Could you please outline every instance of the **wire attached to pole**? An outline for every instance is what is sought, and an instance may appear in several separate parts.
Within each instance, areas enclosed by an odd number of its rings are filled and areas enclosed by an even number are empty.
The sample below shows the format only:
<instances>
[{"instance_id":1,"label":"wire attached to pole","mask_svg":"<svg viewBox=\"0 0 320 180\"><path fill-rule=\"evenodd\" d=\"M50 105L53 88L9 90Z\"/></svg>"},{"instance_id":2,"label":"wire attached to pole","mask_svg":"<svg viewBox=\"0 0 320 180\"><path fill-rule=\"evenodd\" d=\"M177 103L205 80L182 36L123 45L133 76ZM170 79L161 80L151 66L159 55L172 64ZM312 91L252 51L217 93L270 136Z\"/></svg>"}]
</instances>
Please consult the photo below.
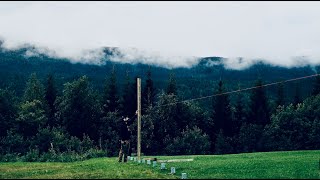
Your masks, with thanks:
<instances>
[{"instance_id":1,"label":"wire attached to pole","mask_svg":"<svg viewBox=\"0 0 320 180\"><path fill-rule=\"evenodd\" d=\"M312 75L306 76L290 79L282 81L275 82L262 85L258 86L255 86L247 88L235 90L222 93L207 96L191 99L180 101L174 103L170 103L162 105L155 106L150 109L153 109L159 107L167 106L171 105L175 105L175 104L187 102L192 101L204 99L219 96L229 94L245 91L260 88L270 86L282 83L286 83L288 82L295 81L303 79L305 79L313 77L319 76L320 74L314 74ZM147 108L143 109L145 110L149 109Z\"/></svg>"}]
</instances>

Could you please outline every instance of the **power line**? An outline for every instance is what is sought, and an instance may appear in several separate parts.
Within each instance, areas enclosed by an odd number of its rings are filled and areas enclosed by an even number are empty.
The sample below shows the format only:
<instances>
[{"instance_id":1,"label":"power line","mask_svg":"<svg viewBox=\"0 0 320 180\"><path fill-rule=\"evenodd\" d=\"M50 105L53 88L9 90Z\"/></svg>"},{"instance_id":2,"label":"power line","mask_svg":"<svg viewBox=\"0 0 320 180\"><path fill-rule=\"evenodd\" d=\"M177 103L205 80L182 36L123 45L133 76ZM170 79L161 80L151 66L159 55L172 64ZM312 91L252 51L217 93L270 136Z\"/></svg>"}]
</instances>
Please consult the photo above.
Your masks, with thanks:
<instances>
[{"instance_id":1,"label":"power line","mask_svg":"<svg viewBox=\"0 0 320 180\"><path fill-rule=\"evenodd\" d=\"M180 103L184 103L185 102L199 100L213 97L218 96L229 94L245 91L260 88L270 86L282 83L286 83L288 82L295 81L303 79L305 79L313 77L319 76L320 74L314 74L312 75L306 76L290 79L282 81L275 82L258 86L255 86L247 88L235 90L227 92L211 95L197 98L185 100L173 103L163 104L165 105L160 105L152 107L152 109L154 108L166 106L172 105Z\"/></svg>"}]
</instances>

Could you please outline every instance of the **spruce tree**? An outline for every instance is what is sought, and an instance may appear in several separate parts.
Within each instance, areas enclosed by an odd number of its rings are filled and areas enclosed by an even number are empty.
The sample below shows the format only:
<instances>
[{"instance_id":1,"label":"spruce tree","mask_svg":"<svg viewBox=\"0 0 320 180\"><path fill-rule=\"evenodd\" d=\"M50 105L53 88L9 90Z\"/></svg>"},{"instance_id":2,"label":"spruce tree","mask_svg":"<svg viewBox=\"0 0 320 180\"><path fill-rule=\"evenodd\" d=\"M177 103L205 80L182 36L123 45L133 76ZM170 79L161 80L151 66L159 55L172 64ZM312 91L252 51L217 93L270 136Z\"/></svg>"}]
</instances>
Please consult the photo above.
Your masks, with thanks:
<instances>
[{"instance_id":1,"label":"spruce tree","mask_svg":"<svg viewBox=\"0 0 320 180\"><path fill-rule=\"evenodd\" d=\"M313 83L312 96L315 96L319 94L320 92L320 74L318 77L317 75Z\"/></svg>"},{"instance_id":2,"label":"spruce tree","mask_svg":"<svg viewBox=\"0 0 320 180\"><path fill-rule=\"evenodd\" d=\"M150 65L147 73L147 75L146 84L142 93L142 97L143 97L142 99L143 109L147 109L146 108L151 106L152 107L154 103L155 97L155 89L153 85L153 80L151 78L151 70Z\"/></svg>"},{"instance_id":3,"label":"spruce tree","mask_svg":"<svg viewBox=\"0 0 320 180\"><path fill-rule=\"evenodd\" d=\"M54 84L54 80L53 75L49 74L47 80L47 85L45 91L45 96L46 102L48 106L48 123L50 126L54 126L57 125L54 121L54 115L56 111L55 105L54 104L56 99L57 93L57 91Z\"/></svg>"},{"instance_id":4,"label":"spruce tree","mask_svg":"<svg viewBox=\"0 0 320 180\"><path fill-rule=\"evenodd\" d=\"M106 82L104 94L103 99L103 103L105 106L107 112L113 112L119 109L119 100L116 83L116 73L114 67L113 68L109 78Z\"/></svg>"},{"instance_id":5,"label":"spruce tree","mask_svg":"<svg viewBox=\"0 0 320 180\"><path fill-rule=\"evenodd\" d=\"M215 123L215 132L218 133L219 133L221 129L222 129L225 136L232 136L232 131L231 112L229 98L229 96L225 94L223 95L219 95L214 97L213 100L213 113L212 117ZM223 81L221 79L218 84L218 87L216 91L216 94L220 94L225 92L223 85Z\"/></svg>"},{"instance_id":6,"label":"spruce tree","mask_svg":"<svg viewBox=\"0 0 320 180\"><path fill-rule=\"evenodd\" d=\"M126 77L125 79L123 91L122 95L121 108L122 113L121 114L125 116L129 116L129 106L131 106L133 100L130 92L131 90L131 85L130 78L128 70L126 73Z\"/></svg>"},{"instance_id":7,"label":"spruce tree","mask_svg":"<svg viewBox=\"0 0 320 180\"><path fill-rule=\"evenodd\" d=\"M263 87L261 87L263 84L261 79L259 78L256 83L255 86L256 86L259 88L255 88L252 92L251 96L250 97L251 102L250 103L250 108L249 123L251 123L264 126L269 123L270 119L270 114L268 106L267 98Z\"/></svg>"},{"instance_id":8,"label":"spruce tree","mask_svg":"<svg viewBox=\"0 0 320 180\"><path fill-rule=\"evenodd\" d=\"M17 111L16 100L14 93L8 89L0 89L0 137L6 135L8 130L13 127L14 127L15 120Z\"/></svg>"},{"instance_id":9,"label":"spruce tree","mask_svg":"<svg viewBox=\"0 0 320 180\"><path fill-rule=\"evenodd\" d=\"M170 73L169 77L169 81L167 87L166 92L169 96L169 94L177 95L177 90L175 77L174 73Z\"/></svg>"},{"instance_id":10,"label":"spruce tree","mask_svg":"<svg viewBox=\"0 0 320 180\"><path fill-rule=\"evenodd\" d=\"M296 107L297 104L302 102L301 99L300 88L298 83L295 83L295 92L293 100L293 103Z\"/></svg>"},{"instance_id":11,"label":"spruce tree","mask_svg":"<svg viewBox=\"0 0 320 180\"><path fill-rule=\"evenodd\" d=\"M283 83L280 83L278 86L277 95L276 104L277 108L280 104L280 106L285 105L285 98L284 87Z\"/></svg>"},{"instance_id":12,"label":"spruce tree","mask_svg":"<svg viewBox=\"0 0 320 180\"><path fill-rule=\"evenodd\" d=\"M23 100L25 101L29 101L38 100L42 102L44 102L44 88L40 81L38 79L36 73L32 73L29 78L26 84L26 87L24 93Z\"/></svg>"},{"instance_id":13,"label":"spruce tree","mask_svg":"<svg viewBox=\"0 0 320 180\"><path fill-rule=\"evenodd\" d=\"M237 96L235 107L235 111L234 115L233 126L234 127L233 129L235 134L238 134L242 125L242 124L246 122L246 117L244 107L243 99L243 95L240 93L238 93Z\"/></svg>"}]
</instances>

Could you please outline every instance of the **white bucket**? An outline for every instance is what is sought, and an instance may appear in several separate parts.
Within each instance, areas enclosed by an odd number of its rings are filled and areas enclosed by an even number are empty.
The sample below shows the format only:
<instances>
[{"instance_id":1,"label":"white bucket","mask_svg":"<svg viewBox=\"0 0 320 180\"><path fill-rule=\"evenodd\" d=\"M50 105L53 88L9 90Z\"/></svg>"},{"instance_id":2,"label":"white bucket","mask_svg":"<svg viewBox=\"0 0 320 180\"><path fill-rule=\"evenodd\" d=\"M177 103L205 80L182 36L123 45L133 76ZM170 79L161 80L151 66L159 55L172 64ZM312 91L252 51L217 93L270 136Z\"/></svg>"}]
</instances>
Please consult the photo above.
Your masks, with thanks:
<instances>
[{"instance_id":1,"label":"white bucket","mask_svg":"<svg viewBox=\"0 0 320 180\"><path fill-rule=\"evenodd\" d=\"M165 168L165 163L161 163L161 170L164 170Z\"/></svg>"},{"instance_id":2,"label":"white bucket","mask_svg":"<svg viewBox=\"0 0 320 180\"><path fill-rule=\"evenodd\" d=\"M175 174L176 173L175 168L176 167L171 167L171 174Z\"/></svg>"},{"instance_id":3,"label":"white bucket","mask_svg":"<svg viewBox=\"0 0 320 180\"><path fill-rule=\"evenodd\" d=\"M181 179L187 179L187 174L186 173L182 173Z\"/></svg>"}]
</instances>

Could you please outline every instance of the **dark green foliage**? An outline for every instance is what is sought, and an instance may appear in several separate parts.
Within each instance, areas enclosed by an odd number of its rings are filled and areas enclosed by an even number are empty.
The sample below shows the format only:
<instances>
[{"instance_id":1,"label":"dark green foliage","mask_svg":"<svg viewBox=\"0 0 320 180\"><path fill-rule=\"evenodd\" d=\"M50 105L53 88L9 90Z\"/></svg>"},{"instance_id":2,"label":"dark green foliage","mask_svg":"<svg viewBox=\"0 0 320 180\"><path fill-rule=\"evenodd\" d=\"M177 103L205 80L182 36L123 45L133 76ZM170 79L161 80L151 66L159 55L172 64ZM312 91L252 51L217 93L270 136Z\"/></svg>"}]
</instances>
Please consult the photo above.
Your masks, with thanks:
<instances>
[{"instance_id":1,"label":"dark green foliage","mask_svg":"<svg viewBox=\"0 0 320 180\"><path fill-rule=\"evenodd\" d=\"M147 72L147 76L146 83L142 92L142 108L145 109L150 106L152 107L154 105L156 92L155 89L154 84L153 86L153 81L151 77L151 68L150 66Z\"/></svg>"},{"instance_id":2,"label":"dark green foliage","mask_svg":"<svg viewBox=\"0 0 320 180\"><path fill-rule=\"evenodd\" d=\"M56 126L58 125L57 122L55 122L54 114L56 113L56 108L54 104L57 96L57 90L55 86L54 81L53 75L49 74L51 75L48 75L47 82L45 90L45 96L46 102L48 106L48 125L52 126Z\"/></svg>"},{"instance_id":3,"label":"dark green foliage","mask_svg":"<svg viewBox=\"0 0 320 180\"><path fill-rule=\"evenodd\" d=\"M127 105L126 103L125 106L127 106L127 111L128 109L127 116L131 117L134 116L137 109L137 80L138 76L134 77L133 83L131 83L129 93L130 98Z\"/></svg>"},{"instance_id":4,"label":"dark green foliage","mask_svg":"<svg viewBox=\"0 0 320 180\"><path fill-rule=\"evenodd\" d=\"M245 110L243 96L241 93L238 93L236 103L234 109L234 117L232 119L233 128L234 134L239 134L240 129L243 123L244 123L248 120L246 120L247 116L245 112Z\"/></svg>"},{"instance_id":5,"label":"dark green foliage","mask_svg":"<svg viewBox=\"0 0 320 180\"><path fill-rule=\"evenodd\" d=\"M293 105L297 106L296 105L302 102L301 98L301 94L299 85L301 85L299 83L295 83L295 91L293 101Z\"/></svg>"},{"instance_id":6,"label":"dark green foliage","mask_svg":"<svg viewBox=\"0 0 320 180\"><path fill-rule=\"evenodd\" d=\"M122 96L120 105L121 113L122 114L125 116L130 116L131 108L132 107L134 102L135 102L132 96L131 95L131 86L130 77L128 72L127 70L122 94L123 94Z\"/></svg>"},{"instance_id":7,"label":"dark green foliage","mask_svg":"<svg viewBox=\"0 0 320 180\"><path fill-rule=\"evenodd\" d=\"M262 86L262 80L266 83L277 81L279 77L286 79L312 74L309 67L289 69L271 66L259 63L243 71L227 70L221 65L207 66L213 59L204 59L197 65L189 69L185 68L177 68L170 70L158 67L152 68L152 79L150 66L139 64L134 65L113 63L106 61L106 65L100 66L77 64L71 64L63 60L56 60L44 57L40 60L36 58L21 59L18 52L4 53L0 51L0 89L0 115L0 126L1 130L0 145L0 161L59 161L66 162L104 156L117 156L120 145L119 140L118 123L122 116L134 117L137 106L137 77L142 78L142 143L142 152L147 155L200 154L214 153L218 154L263 151L305 149L319 149L320 114L319 105L320 100L318 96L306 99L307 95L311 92L311 79L302 80L297 84L284 83L277 87L264 87L229 95L214 96L213 104L210 98L181 102L190 98L196 98L235 90L239 82L244 87L251 87L259 70L262 78L255 85ZM132 152L136 152L137 121L131 127L132 132L131 141ZM44 79L47 75L46 88L44 89L39 79ZM294 105L287 105L285 97L290 97ZM223 76L224 82L216 80L219 76ZM213 93L211 88L217 84L218 86ZM106 79L105 72L112 72ZM156 89L163 90L156 94ZM21 67L18 72L15 67ZM117 87L122 87L119 92Z\"/></svg>"},{"instance_id":8,"label":"dark green foliage","mask_svg":"<svg viewBox=\"0 0 320 180\"><path fill-rule=\"evenodd\" d=\"M106 84L103 98L103 102L101 102L105 105L104 108L106 108L105 112L113 112L117 110L119 110L119 99L116 81L117 81L116 77L116 73L114 67L112 71Z\"/></svg>"},{"instance_id":9,"label":"dark green foliage","mask_svg":"<svg viewBox=\"0 0 320 180\"><path fill-rule=\"evenodd\" d=\"M177 95L177 91L175 75L174 73L170 73L169 78L168 84L166 89L166 93L170 95L170 94Z\"/></svg>"},{"instance_id":10,"label":"dark green foliage","mask_svg":"<svg viewBox=\"0 0 320 180\"><path fill-rule=\"evenodd\" d=\"M169 95L162 92L159 96L159 100L156 106L160 106L159 107L154 109L155 110L151 113L154 119L155 133L154 131L155 137L155 139L157 143L155 148L160 150L161 153L163 153L163 149L168 143L172 143L173 139L173 138L177 136L179 132L178 130L179 128L177 122L174 118L179 114L176 114L177 110L177 104L175 104L177 101L177 97L173 94L169 94Z\"/></svg>"},{"instance_id":11,"label":"dark green foliage","mask_svg":"<svg viewBox=\"0 0 320 180\"><path fill-rule=\"evenodd\" d=\"M285 99L284 84L282 83L281 82L278 86L277 97L276 101L276 105L277 107L280 106L285 105Z\"/></svg>"},{"instance_id":12,"label":"dark green foliage","mask_svg":"<svg viewBox=\"0 0 320 180\"><path fill-rule=\"evenodd\" d=\"M27 81L26 88L24 92L24 95L23 100L25 101L29 101L38 100L42 102L44 102L44 94L45 96L44 88L40 81L38 79L36 73L32 73L30 76L29 80Z\"/></svg>"},{"instance_id":13,"label":"dark green foliage","mask_svg":"<svg viewBox=\"0 0 320 180\"><path fill-rule=\"evenodd\" d=\"M243 124L240 130L238 143L240 144L240 152L255 152L263 149L261 138L262 140L261 134L263 130L262 126L261 125L251 124L245 124L247 123Z\"/></svg>"},{"instance_id":14,"label":"dark green foliage","mask_svg":"<svg viewBox=\"0 0 320 180\"><path fill-rule=\"evenodd\" d=\"M320 75L316 76L316 77L313 83L312 95L314 96L319 94L320 92Z\"/></svg>"},{"instance_id":15,"label":"dark green foliage","mask_svg":"<svg viewBox=\"0 0 320 180\"><path fill-rule=\"evenodd\" d=\"M34 162L38 161L40 154L38 149L30 149L30 151L28 151L26 155L22 157L22 161L30 162Z\"/></svg>"},{"instance_id":16,"label":"dark green foliage","mask_svg":"<svg viewBox=\"0 0 320 180\"><path fill-rule=\"evenodd\" d=\"M117 155L120 144L119 139L120 141L119 133L119 129L118 124L120 120L120 119L117 112L109 112L105 114L107 116L103 116L101 119L101 122L98 130L99 132L99 137L100 137L99 141L101 141L101 148L105 150L106 151L108 156L115 156Z\"/></svg>"},{"instance_id":17,"label":"dark green foliage","mask_svg":"<svg viewBox=\"0 0 320 180\"><path fill-rule=\"evenodd\" d=\"M137 78L139 77L135 77L133 80L133 82L130 81L130 78L128 72L127 73L127 74L123 90L122 98L120 106L121 110L120 114L121 114L124 116L128 116L129 118L135 115L135 113L137 109Z\"/></svg>"},{"instance_id":18,"label":"dark green foliage","mask_svg":"<svg viewBox=\"0 0 320 180\"><path fill-rule=\"evenodd\" d=\"M215 143L216 143L215 146L215 154L228 154L233 152L234 150L233 151L232 141L231 137L225 136L222 129L220 129L220 131L218 135L217 136Z\"/></svg>"},{"instance_id":19,"label":"dark green foliage","mask_svg":"<svg viewBox=\"0 0 320 180\"><path fill-rule=\"evenodd\" d=\"M265 89L263 88L262 87L263 84L261 79L258 79L258 80L255 85L257 87L259 87L252 90L252 93L250 97L250 106L249 119L249 123L253 123L255 124L264 126L270 122L270 114L268 104L268 100L265 93Z\"/></svg>"},{"instance_id":20,"label":"dark green foliage","mask_svg":"<svg viewBox=\"0 0 320 180\"><path fill-rule=\"evenodd\" d=\"M143 139L143 143L140 145L142 146L141 148L145 154L146 155L156 155L157 150L155 149L154 148L156 143L155 140L154 130L155 130L154 122L151 114L150 114L147 109L147 113L146 114L142 116L141 132L141 139Z\"/></svg>"},{"instance_id":21,"label":"dark green foliage","mask_svg":"<svg viewBox=\"0 0 320 180\"><path fill-rule=\"evenodd\" d=\"M13 92L8 89L0 89L0 137L5 136L7 132L9 129L14 127L15 120L17 113L17 108L16 99Z\"/></svg>"},{"instance_id":22,"label":"dark green foliage","mask_svg":"<svg viewBox=\"0 0 320 180\"><path fill-rule=\"evenodd\" d=\"M23 136L20 135L16 133L11 130L9 131L7 131L7 136L3 137L0 137L0 154L8 154L15 153L20 154L24 152L27 147L28 143L25 141L24 142Z\"/></svg>"},{"instance_id":23,"label":"dark green foliage","mask_svg":"<svg viewBox=\"0 0 320 180\"><path fill-rule=\"evenodd\" d=\"M213 101L212 118L214 121L214 132L219 134L220 130L223 130L224 135L229 136L229 137L233 135L233 129L231 115L231 109L230 104L229 97L227 94L222 95L224 94L225 90L223 86L223 82L220 80L218 84L218 86L215 92L215 94L223 94L218 96L214 96Z\"/></svg>"},{"instance_id":24,"label":"dark green foliage","mask_svg":"<svg viewBox=\"0 0 320 180\"><path fill-rule=\"evenodd\" d=\"M316 119L315 118L311 125L311 129L309 136L308 147L311 149L320 149L320 120L318 116Z\"/></svg>"},{"instance_id":25,"label":"dark green foliage","mask_svg":"<svg viewBox=\"0 0 320 180\"><path fill-rule=\"evenodd\" d=\"M168 154L177 155L186 154L184 155L207 154L210 152L210 140L208 135L203 133L202 130L195 126L192 129L187 126L185 130L182 131L180 135L173 140L172 144L167 145L166 150Z\"/></svg>"},{"instance_id":26,"label":"dark green foliage","mask_svg":"<svg viewBox=\"0 0 320 180\"><path fill-rule=\"evenodd\" d=\"M66 83L60 102L58 105L58 112L57 116L63 124L70 135L75 136L82 139L84 133L92 137L92 138L97 137L97 132L95 128L99 118L98 114L99 110L98 104L94 96L93 97L93 92L89 85L88 77L84 76L76 80L71 83Z\"/></svg>"},{"instance_id":27,"label":"dark green foliage","mask_svg":"<svg viewBox=\"0 0 320 180\"><path fill-rule=\"evenodd\" d=\"M308 135L311 129L311 125L308 119L298 114L298 111L295 110L293 105L289 105L288 107L284 108L279 108L277 113L271 119L271 123L268 127L267 125L265 133L268 138L267 144L266 142L267 149L278 150L298 150L305 149L307 144L306 143L308 140Z\"/></svg>"},{"instance_id":28,"label":"dark green foliage","mask_svg":"<svg viewBox=\"0 0 320 180\"><path fill-rule=\"evenodd\" d=\"M318 120L320 113L320 95L313 97L304 100L296 109L292 104L286 107L282 107L278 109L276 113L271 117L271 124L266 127L264 134L266 141L265 145L266 145L267 150L294 150L311 149L315 149L319 148L319 130L319 120Z\"/></svg>"},{"instance_id":29,"label":"dark green foliage","mask_svg":"<svg viewBox=\"0 0 320 180\"><path fill-rule=\"evenodd\" d=\"M45 111L43 102L40 101L36 99L31 101L25 101L27 102L21 104L16 122L18 133L19 133L25 137L28 137L35 136L37 132L38 128L42 128L43 127L47 124L47 119L48 121L47 115Z\"/></svg>"},{"instance_id":30,"label":"dark green foliage","mask_svg":"<svg viewBox=\"0 0 320 180\"><path fill-rule=\"evenodd\" d=\"M36 147L38 147L40 153L47 152L51 148L58 152L62 152L67 150L68 149L67 145L69 144L68 140L69 138L68 134L64 131L62 127L55 127L51 128L48 126L49 127L39 129L35 139L34 142L33 142Z\"/></svg>"},{"instance_id":31,"label":"dark green foliage","mask_svg":"<svg viewBox=\"0 0 320 180\"><path fill-rule=\"evenodd\" d=\"M83 134L83 136L80 148L80 152L82 153L86 152L91 148L92 148L94 144L93 140L91 140L89 136L85 134Z\"/></svg>"}]
</instances>

